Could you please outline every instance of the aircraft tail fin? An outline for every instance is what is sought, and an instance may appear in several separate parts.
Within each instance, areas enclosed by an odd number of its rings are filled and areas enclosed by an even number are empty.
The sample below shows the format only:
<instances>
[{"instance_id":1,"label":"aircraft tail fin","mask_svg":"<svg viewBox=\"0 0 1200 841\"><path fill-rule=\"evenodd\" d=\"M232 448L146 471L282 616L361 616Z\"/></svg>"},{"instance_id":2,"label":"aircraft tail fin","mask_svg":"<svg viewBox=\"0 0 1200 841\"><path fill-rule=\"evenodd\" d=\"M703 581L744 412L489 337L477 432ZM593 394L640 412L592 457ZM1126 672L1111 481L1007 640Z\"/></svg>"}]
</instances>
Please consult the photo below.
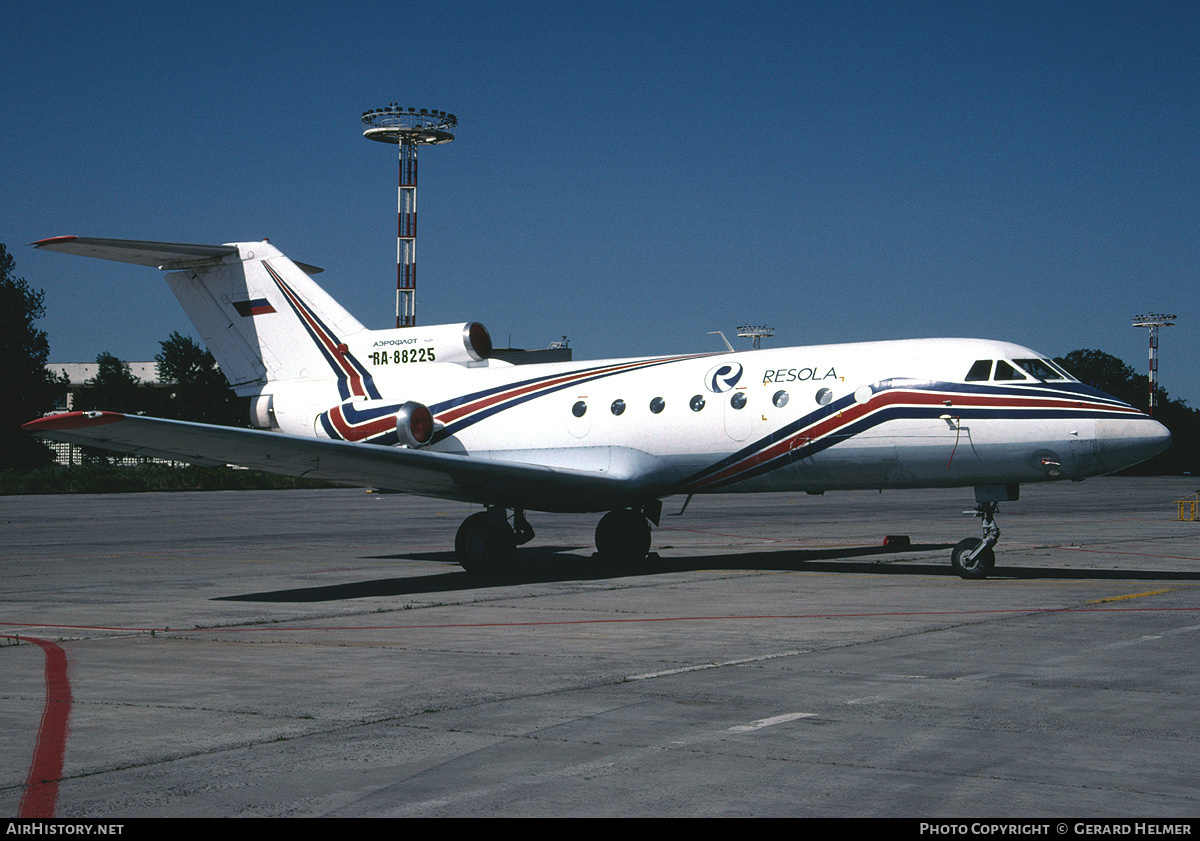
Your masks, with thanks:
<instances>
[{"instance_id":1,"label":"aircraft tail fin","mask_svg":"<svg viewBox=\"0 0 1200 841\"><path fill-rule=\"evenodd\" d=\"M170 272L165 279L230 382L240 394L256 394L269 382L336 380L343 398L376 396L370 375L348 350L347 341L366 329L308 276L321 270L294 262L267 241L218 245L196 245L72 237L58 237L33 243L40 248L156 267Z\"/></svg>"}]
</instances>

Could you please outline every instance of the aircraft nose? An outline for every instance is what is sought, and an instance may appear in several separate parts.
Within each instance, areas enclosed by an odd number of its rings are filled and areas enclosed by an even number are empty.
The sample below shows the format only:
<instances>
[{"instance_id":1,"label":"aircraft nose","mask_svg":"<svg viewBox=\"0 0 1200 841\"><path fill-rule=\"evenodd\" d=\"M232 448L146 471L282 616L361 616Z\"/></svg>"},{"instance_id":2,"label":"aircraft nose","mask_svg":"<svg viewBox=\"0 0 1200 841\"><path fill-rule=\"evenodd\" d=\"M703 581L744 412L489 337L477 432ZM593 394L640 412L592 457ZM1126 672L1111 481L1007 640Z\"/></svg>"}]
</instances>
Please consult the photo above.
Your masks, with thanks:
<instances>
[{"instance_id":1,"label":"aircraft nose","mask_svg":"<svg viewBox=\"0 0 1200 841\"><path fill-rule=\"evenodd\" d=\"M1132 466L1151 458L1166 450L1172 439L1171 433L1164 425L1148 417L1097 421L1097 440L1100 459L1108 471L1113 472Z\"/></svg>"}]
</instances>

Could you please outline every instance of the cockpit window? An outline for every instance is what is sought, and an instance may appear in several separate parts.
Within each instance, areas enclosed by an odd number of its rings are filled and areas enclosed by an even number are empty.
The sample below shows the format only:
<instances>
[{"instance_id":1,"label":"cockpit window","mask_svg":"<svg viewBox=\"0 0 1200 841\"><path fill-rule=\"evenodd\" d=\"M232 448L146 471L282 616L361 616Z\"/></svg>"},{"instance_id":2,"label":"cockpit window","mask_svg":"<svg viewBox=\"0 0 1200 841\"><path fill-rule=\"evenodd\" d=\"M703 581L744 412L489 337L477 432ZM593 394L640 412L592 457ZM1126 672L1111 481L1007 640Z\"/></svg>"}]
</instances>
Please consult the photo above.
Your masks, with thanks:
<instances>
[{"instance_id":1,"label":"cockpit window","mask_svg":"<svg viewBox=\"0 0 1200 841\"><path fill-rule=\"evenodd\" d=\"M991 374L992 360L978 360L973 363L965 378L966 382L986 381L990 379Z\"/></svg>"},{"instance_id":2,"label":"cockpit window","mask_svg":"<svg viewBox=\"0 0 1200 841\"><path fill-rule=\"evenodd\" d=\"M1065 368L1056 361L1048 360L1043 360L1052 366L1055 370L1061 374L1064 380L1072 382L1078 382L1078 379Z\"/></svg>"},{"instance_id":3,"label":"cockpit window","mask_svg":"<svg viewBox=\"0 0 1200 841\"><path fill-rule=\"evenodd\" d=\"M993 360L978 360L973 363L965 378L966 382L978 382L991 380L1000 381L1018 381L1033 378L1043 382L1059 382L1063 381L1074 382L1075 378L1052 360L1043 358L1031 358L1027 359L1016 359L1011 362L1003 360L996 361L993 374Z\"/></svg>"},{"instance_id":4,"label":"cockpit window","mask_svg":"<svg viewBox=\"0 0 1200 841\"><path fill-rule=\"evenodd\" d=\"M1027 379L1025 375L1008 362L1000 359L996 364L995 377L995 381L1001 381L1022 380Z\"/></svg>"},{"instance_id":5,"label":"cockpit window","mask_svg":"<svg viewBox=\"0 0 1200 841\"><path fill-rule=\"evenodd\" d=\"M1018 359L1014 362L1022 369L1037 379L1045 382L1071 380L1069 376L1048 359Z\"/></svg>"}]
</instances>

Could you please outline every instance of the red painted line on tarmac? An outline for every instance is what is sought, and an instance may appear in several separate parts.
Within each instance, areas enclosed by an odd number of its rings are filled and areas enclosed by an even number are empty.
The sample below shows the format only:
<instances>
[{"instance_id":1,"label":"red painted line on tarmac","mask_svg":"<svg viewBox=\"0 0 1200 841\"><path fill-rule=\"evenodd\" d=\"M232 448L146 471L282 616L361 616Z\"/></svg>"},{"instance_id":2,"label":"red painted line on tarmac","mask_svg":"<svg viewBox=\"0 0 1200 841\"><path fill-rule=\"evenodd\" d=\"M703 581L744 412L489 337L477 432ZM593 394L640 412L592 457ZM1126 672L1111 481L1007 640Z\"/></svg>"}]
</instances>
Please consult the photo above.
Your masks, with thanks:
<instances>
[{"instance_id":1,"label":"red painted line on tarmac","mask_svg":"<svg viewBox=\"0 0 1200 841\"><path fill-rule=\"evenodd\" d=\"M507 627L545 627L587 625L756 620L785 620L808 619L938 617L1071 613L1152 612L1200 612L1199 607L1059 607L932 611L902 611L886 612L680 616L633 618L464 623L406 624L401 625L285 626L276 625L178 629L159 629L156 633L165 634L199 635L216 633L371 631Z\"/></svg>"},{"instance_id":2,"label":"red painted line on tarmac","mask_svg":"<svg viewBox=\"0 0 1200 841\"><path fill-rule=\"evenodd\" d=\"M52 624L48 623L33 623L20 620L6 620L0 619L0 626L27 628L43 628L73 630L110 631L130 633L135 632L146 633L163 630L158 628L113 627L107 626L77 625ZM30 637L19 637L31 641L37 641ZM0 635L0 637L17 638L10 635Z\"/></svg>"},{"instance_id":3,"label":"red painted line on tarmac","mask_svg":"<svg viewBox=\"0 0 1200 841\"><path fill-rule=\"evenodd\" d=\"M48 626L78 630L116 631L129 633L178 634L187 636L222 633L369 631L504 627L543 627L585 625L756 620L839 619L975 616L1068 613L1133 612L1200 612L1198 607L1034 607L994 609L930 611L902 611L788 614L702 615L656 617L530 621L380 625L302 626L262 625L178 628L125 628L90 626Z\"/></svg>"},{"instance_id":4,"label":"red painted line on tarmac","mask_svg":"<svg viewBox=\"0 0 1200 841\"><path fill-rule=\"evenodd\" d=\"M217 633L302 632L409 630L459 628L568 626L578 625L757 620L924 617L982 616L992 615L1113 612L1200 612L1200 607L1103 607L1054 607L1046 608L1029 607L1025 608L935 611L904 611L849 613L770 614L687 616L566 620L382 625L296 626L273 625L176 628L123 628L88 626L52 626L77 630L120 631L138 633L197 635Z\"/></svg>"},{"instance_id":5,"label":"red painted line on tarmac","mask_svg":"<svg viewBox=\"0 0 1200 841\"><path fill-rule=\"evenodd\" d=\"M72 698L67 673L67 658L64 650L53 642L25 636L26 641L39 645L45 656L46 701L38 731L33 758L27 776L25 791L20 804L18 817L32 819L53 818L63 766Z\"/></svg>"},{"instance_id":6,"label":"red painted line on tarmac","mask_svg":"<svg viewBox=\"0 0 1200 841\"><path fill-rule=\"evenodd\" d=\"M1025 608L967 611L951 611L789 614L691 616L666 617L522 622L460 623L421 625L354 626L290 627L232 628L215 628L210 631L340 631L363 630L407 630L457 628L522 627L663 622L812 619L922 617L1015 614L1080 613L1089 612L1200 612L1200 607L1182 607L1178 608ZM186 633L200 633L199 628L195 630Z\"/></svg>"}]
</instances>

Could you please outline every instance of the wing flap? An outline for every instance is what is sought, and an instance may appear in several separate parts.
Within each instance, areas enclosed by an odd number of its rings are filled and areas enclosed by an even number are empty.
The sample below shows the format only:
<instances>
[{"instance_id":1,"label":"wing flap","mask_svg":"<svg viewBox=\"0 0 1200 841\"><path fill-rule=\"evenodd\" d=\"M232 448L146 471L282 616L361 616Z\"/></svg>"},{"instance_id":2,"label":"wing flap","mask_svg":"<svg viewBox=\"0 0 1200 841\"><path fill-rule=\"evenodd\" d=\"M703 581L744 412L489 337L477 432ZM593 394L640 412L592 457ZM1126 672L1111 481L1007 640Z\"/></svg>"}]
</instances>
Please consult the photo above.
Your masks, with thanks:
<instances>
[{"instance_id":1,"label":"wing flap","mask_svg":"<svg viewBox=\"0 0 1200 841\"><path fill-rule=\"evenodd\" d=\"M44 438L140 455L179 460L206 466L232 464L271 472L455 500L531 510L563 512L602 511L655 499L670 482L655 457L635 451L616 461L617 467L600 471L332 440L107 412L74 412L48 416L25 424L23 428Z\"/></svg>"}]
</instances>

